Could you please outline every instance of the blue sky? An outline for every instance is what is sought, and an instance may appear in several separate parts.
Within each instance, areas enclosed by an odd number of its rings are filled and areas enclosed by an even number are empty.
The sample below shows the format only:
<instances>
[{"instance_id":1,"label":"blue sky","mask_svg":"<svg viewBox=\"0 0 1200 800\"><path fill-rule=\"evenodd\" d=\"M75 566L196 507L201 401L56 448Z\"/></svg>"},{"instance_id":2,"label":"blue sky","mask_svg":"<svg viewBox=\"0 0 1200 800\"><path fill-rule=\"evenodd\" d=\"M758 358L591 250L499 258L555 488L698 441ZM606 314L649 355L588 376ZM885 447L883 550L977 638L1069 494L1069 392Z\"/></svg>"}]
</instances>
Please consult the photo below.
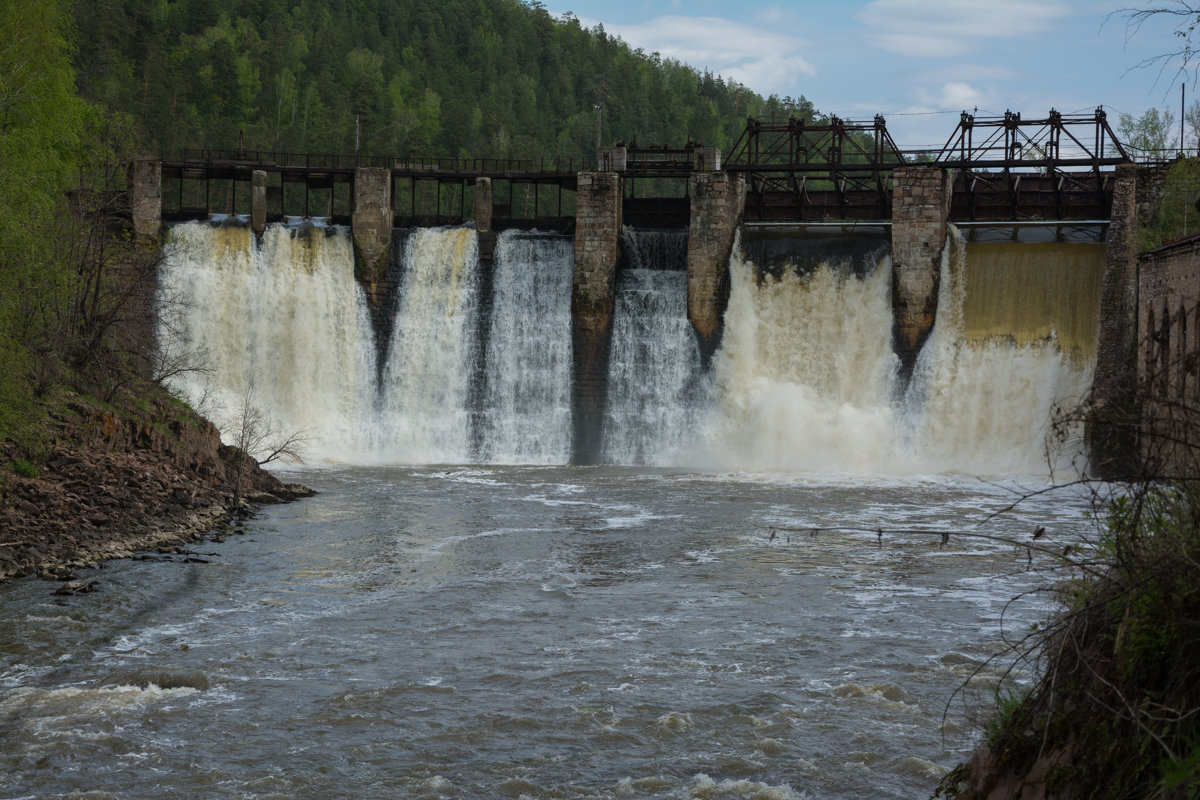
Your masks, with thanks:
<instances>
[{"instance_id":1,"label":"blue sky","mask_svg":"<svg viewBox=\"0 0 1200 800\"><path fill-rule=\"evenodd\" d=\"M1137 0L794 0L553 0L544 4L553 14L572 13L590 28L598 23L631 45L730 77L760 93L808 97L820 111L858 120L882 112L897 143L906 148L942 144L952 133L962 109L989 116L1017 110L1026 118L1044 117L1051 107L1065 114L1090 112L1103 104L1115 130L1119 111L1137 115L1152 106L1169 109L1179 121L1180 89L1175 67L1135 69L1141 60L1178 48L1173 19L1155 18L1132 33L1118 12ZM1200 86L1188 80L1187 103L1200 96Z\"/></svg>"}]
</instances>

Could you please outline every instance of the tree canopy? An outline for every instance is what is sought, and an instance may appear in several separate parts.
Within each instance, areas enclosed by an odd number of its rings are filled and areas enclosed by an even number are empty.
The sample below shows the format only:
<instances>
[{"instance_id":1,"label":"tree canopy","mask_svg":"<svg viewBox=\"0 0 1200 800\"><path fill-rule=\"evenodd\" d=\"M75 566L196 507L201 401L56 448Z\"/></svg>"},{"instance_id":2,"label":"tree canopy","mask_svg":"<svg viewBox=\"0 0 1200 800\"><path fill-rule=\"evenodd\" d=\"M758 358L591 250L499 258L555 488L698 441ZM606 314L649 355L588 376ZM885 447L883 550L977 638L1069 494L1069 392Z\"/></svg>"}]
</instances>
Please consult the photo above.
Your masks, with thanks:
<instances>
[{"instance_id":1,"label":"tree canopy","mask_svg":"<svg viewBox=\"0 0 1200 800\"><path fill-rule=\"evenodd\" d=\"M363 154L580 158L595 152L595 105L602 105L605 143L635 139L644 144L680 145L689 140L727 149L742 131L747 116L812 119L816 112L807 100L760 96L742 86L653 53L633 49L598 26L589 30L572 15L556 18L533 0L75 0L79 38L79 88L87 99L130 113L164 153L183 147L236 148L305 152L354 152L356 141Z\"/></svg>"}]
</instances>

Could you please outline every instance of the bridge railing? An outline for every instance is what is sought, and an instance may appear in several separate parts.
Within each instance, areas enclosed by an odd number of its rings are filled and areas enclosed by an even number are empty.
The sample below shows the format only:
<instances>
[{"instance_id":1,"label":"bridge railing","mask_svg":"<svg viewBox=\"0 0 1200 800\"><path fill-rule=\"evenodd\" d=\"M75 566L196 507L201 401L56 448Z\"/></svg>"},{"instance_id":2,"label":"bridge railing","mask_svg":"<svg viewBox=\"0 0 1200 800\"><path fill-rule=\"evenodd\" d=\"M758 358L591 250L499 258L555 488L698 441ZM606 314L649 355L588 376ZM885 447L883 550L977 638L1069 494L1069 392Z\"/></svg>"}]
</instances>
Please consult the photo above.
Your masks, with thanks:
<instances>
[{"instance_id":1,"label":"bridge railing","mask_svg":"<svg viewBox=\"0 0 1200 800\"><path fill-rule=\"evenodd\" d=\"M386 168L401 172L455 173L480 175L503 174L574 173L585 166L573 159L517 159L391 156L348 154L291 153L279 151L211 149L186 148L181 151L179 161L189 164L215 166L242 166L266 169L306 170L310 171L331 170L347 171L360 167Z\"/></svg>"}]
</instances>

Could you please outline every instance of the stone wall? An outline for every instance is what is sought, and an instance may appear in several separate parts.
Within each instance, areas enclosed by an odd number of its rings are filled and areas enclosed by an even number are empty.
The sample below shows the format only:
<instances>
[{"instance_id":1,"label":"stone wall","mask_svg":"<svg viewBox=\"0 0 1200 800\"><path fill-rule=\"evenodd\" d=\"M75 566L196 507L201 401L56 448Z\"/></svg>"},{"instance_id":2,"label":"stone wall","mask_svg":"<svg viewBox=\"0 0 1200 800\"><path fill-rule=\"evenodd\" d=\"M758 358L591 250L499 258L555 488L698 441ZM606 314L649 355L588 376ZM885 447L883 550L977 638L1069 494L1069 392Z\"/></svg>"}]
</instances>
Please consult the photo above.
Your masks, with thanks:
<instances>
[{"instance_id":1,"label":"stone wall","mask_svg":"<svg viewBox=\"0 0 1200 800\"><path fill-rule=\"evenodd\" d=\"M481 233L490 233L492 229L493 203L493 193L492 178L478 177L475 179L474 200L474 215L477 231Z\"/></svg>"},{"instance_id":2,"label":"stone wall","mask_svg":"<svg viewBox=\"0 0 1200 800\"><path fill-rule=\"evenodd\" d=\"M378 331L381 316L386 315L388 261L391 248L392 229L394 218L391 193L392 183L390 169L360 167L355 170L352 192L352 234L355 252L355 276L365 288L369 305Z\"/></svg>"},{"instance_id":3,"label":"stone wall","mask_svg":"<svg viewBox=\"0 0 1200 800\"><path fill-rule=\"evenodd\" d=\"M688 316L700 337L702 353L706 363L718 346L729 289L727 266L735 235L743 214L745 202L745 180L743 176L720 172L696 172L691 175L689 187L691 202L687 260L688 282Z\"/></svg>"},{"instance_id":4,"label":"stone wall","mask_svg":"<svg viewBox=\"0 0 1200 800\"><path fill-rule=\"evenodd\" d=\"M130 184L132 188L131 209L134 228L137 234L147 236L157 236L161 228L162 190L161 160L154 158L138 158L133 162Z\"/></svg>"},{"instance_id":5,"label":"stone wall","mask_svg":"<svg viewBox=\"0 0 1200 800\"><path fill-rule=\"evenodd\" d=\"M1152 474L1192 477L1200 473L1197 457L1200 434L1196 424L1200 416L1200 234L1139 255L1138 312L1137 383L1142 399L1141 466Z\"/></svg>"},{"instance_id":6,"label":"stone wall","mask_svg":"<svg viewBox=\"0 0 1200 800\"><path fill-rule=\"evenodd\" d=\"M1138 317L1139 272L1138 263L1138 235L1141 225L1150 222L1156 210L1164 176L1163 170L1142 168L1135 165L1123 165L1116 168L1108 234L1108 258L1102 286L1097 357L1093 381L1092 406L1087 435L1093 469L1102 477L1117 478L1136 468L1138 460L1138 429L1141 423L1141 412L1138 407L1137 371L1139 330Z\"/></svg>"},{"instance_id":7,"label":"stone wall","mask_svg":"<svg viewBox=\"0 0 1200 800\"><path fill-rule=\"evenodd\" d=\"M391 194L391 172L386 168L373 168L359 167L355 171L352 193L352 229L356 255L356 277L368 284L381 280L385 274L394 218Z\"/></svg>"},{"instance_id":8,"label":"stone wall","mask_svg":"<svg viewBox=\"0 0 1200 800\"><path fill-rule=\"evenodd\" d=\"M265 229L267 214L267 192L268 174L262 170L254 170L252 174L251 187L251 225L255 234L261 236Z\"/></svg>"},{"instance_id":9,"label":"stone wall","mask_svg":"<svg viewBox=\"0 0 1200 800\"><path fill-rule=\"evenodd\" d=\"M623 192L622 180L617 173L579 173L577 181L577 203L572 303L574 366L574 463L595 463L599 458L601 427L605 408L607 367L614 305L615 271L619 256Z\"/></svg>"},{"instance_id":10,"label":"stone wall","mask_svg":"<svg viewBox=\"0 0 1200 800\"><path fill-rule=\"evenodd\" d=\"M952 198L952 175L940 167L904 167L894 170L892 242L894 329L895 348L906 376L911 374L917 355L932 329L936 317L941 259L946 240L950 205Z\"/></svg>"}]
</instances>

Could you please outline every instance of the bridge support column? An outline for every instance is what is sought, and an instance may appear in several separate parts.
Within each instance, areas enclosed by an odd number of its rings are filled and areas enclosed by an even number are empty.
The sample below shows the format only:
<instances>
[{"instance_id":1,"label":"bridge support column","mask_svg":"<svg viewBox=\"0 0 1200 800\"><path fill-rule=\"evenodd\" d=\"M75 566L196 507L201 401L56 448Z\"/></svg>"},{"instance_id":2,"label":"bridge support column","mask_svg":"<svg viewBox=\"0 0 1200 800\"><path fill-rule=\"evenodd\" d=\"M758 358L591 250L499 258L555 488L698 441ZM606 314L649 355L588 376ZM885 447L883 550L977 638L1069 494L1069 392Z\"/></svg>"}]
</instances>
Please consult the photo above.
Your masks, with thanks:
<instances>
[{"instance_id":1,"label":"bridge support column","mask_svg":"<svg viewBox=\"0 0 1200 800\"><path fill-rule=\"evenodd\" d=\"M492 179L487 177L477 177L475 181L474 204L474 215L477 231L481 233L490 233L491 229L493 210L493 194Z\"/></svg>"},{"instance_id":2,"label":"bridge support column","mask_svg":"<svg viewBox=\"0 0 1200 800\"><path fill-rule=\"evenodd\" d=\"M688 317L699 336L703 362L707 366L720 341L724 311L728 300L729 286L727 265L736 232L744 210L745 198L745 180L743 176L720 171L693 172L688 183L691 201L687 257L688 291ZM719 166L719 153L715 160Z\"/></svg>"},{"instance_id":3,"label":"bridge support column","mask_svg":"<svg viewBox=\"0 0 1200 800\"><path fill-rule=\"evenodd\" d=\"M265 170L253 170L251 177L251 223L252 229L256 235L261 236L265 230L267 211L267 188L268 176Z\"/></svg>"},{"instance_id":4,"label":"bridge support column","mask_svg":"<svg viewBox=\"0 0 1200 800\"><path fill-rule=\"evenodd\" d=\"M355 170L352 191L353 208L351 221L355 255L355 276L366 288L370 308L377 323L386 311L388 261L390 254L392 230L394 219L391 194L391 173L389 169L361 167Z\"/></svg>"},{"instance_id":5,"label":"bridge support column","mask_svg":"<svg viewBox=\"0 0 1200 800\"><path fill-rule=\"evenodd\" d=\"M134 228L137 235L150 236L157 236L161 228L162 190L161 161L155 158L139 157L133 163L130 183L132 188L131 207Z\"/></svg>"},{"instance_id":6,"label":"bridge support column","mask_svg":"<svg viewBox=\"0 0 1200 800\"><path fill-rule=\"evenodd\" d=\"M1087 434L1093 472L1106 479L1119 479L1130 476L1137 467L1139 459L1137 432L1141 424L1141 399L1138 395L1139 295L1138 233L1140 226L1150 221L1157 208L1165 175L1162 169L1141 168L1131 164L1116 167L1107 243L1107 263L1102 285L1097 358L1092 387L1092 410L1088 417Z\"/></svg>"},{"instance_id":7,"label":"bridge support column","mask_svg":"<svg viewBox=\"0 0 1200 800\"><path fill-rule=\"evenodd\" d=\"M921 348L932 330L936 315L942 254L945 246L953 187L953 175L940 167L900 167L893 171L892 265L893 269L894 346L901 363L902 375L906 379L910 376Z\"/></svg>"},{"instance_id":8,"label":"bridge support column","mask_svg":"<svg viewBox=\"0 0 1200 800\"><path fill-rule=\"evenodd\" d=\"M606 399L606 380L614 305L615 271L619 254L619 240L622 223L623 185L619 173L580 173L577 177L577 204L572 302L574 371L573 399L574 411L574 463L596 463L600 457L601 431Z\"/></svg>"}]
</instances>

